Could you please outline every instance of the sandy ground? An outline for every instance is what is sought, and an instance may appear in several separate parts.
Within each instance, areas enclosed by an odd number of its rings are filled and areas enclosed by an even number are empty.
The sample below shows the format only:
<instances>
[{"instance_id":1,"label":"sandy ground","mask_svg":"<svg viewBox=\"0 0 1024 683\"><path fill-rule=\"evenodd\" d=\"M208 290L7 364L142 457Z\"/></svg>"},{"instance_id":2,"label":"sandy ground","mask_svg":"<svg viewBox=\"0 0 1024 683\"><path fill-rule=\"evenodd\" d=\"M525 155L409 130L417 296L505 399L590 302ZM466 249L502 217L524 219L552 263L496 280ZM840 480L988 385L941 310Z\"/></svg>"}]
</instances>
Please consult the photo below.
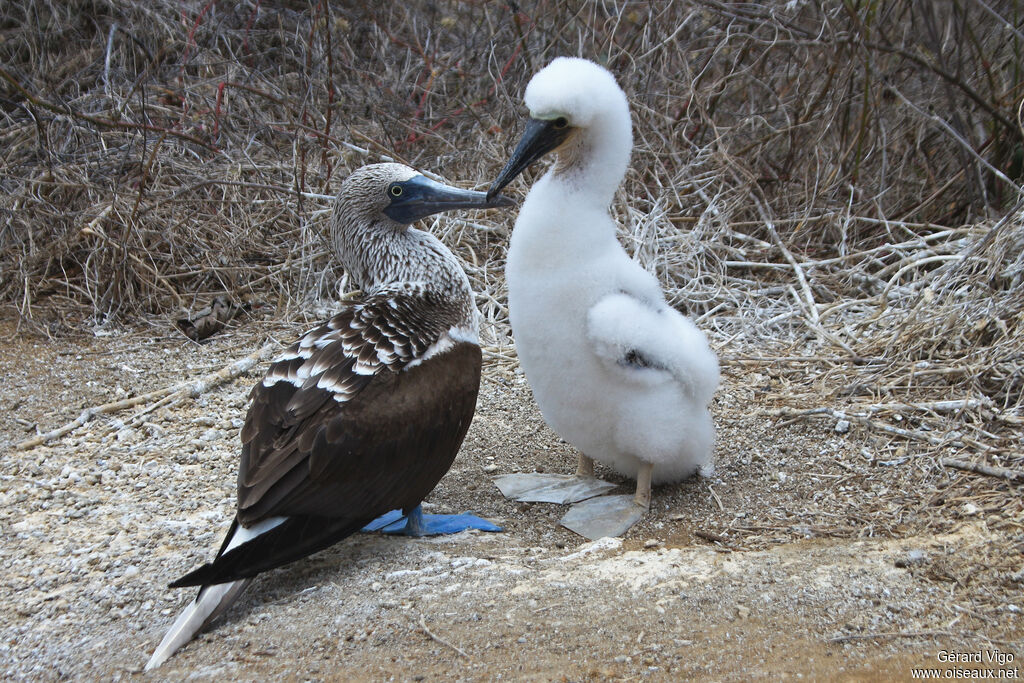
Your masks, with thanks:
<instances>
[{"instance_id":1,"label":"sandy ground","mask_svg":"<svg viewBox=\"0 0 1024 683\"><path fill-rule=\"evenodd\" d=\"M713 406L718 432L716 477L656 488L651 514L622 538L589 543L558 525L560 506L507 502L491 483L495 476L514 471L572 471L575 454L545 426L513 361L489 362L474 424L453 469L427 500L438 511L472 510L505 525L506 532L417 540L364 535L259 578L226 617L152 675L140 672L149 654L190 593L165 584L211 556L233 513L237 439L249 391L264 366L200 396L150 410L144 405L99 418L47 445L19 452L12 444L72 420L85 408L199 377L259 348L268 339L290 340L300 329L245 323L199 347L164 328L49 339L18 329L11 319L0 321L0 367L7 388L0 400L0 568L0 671L5 679L392 680L910 680L913 667L994 671L996 676L1020 677L1024 627L1024 525L1018 487L939 469L911 451L890 460L870 435L824 422L783 422L770 415L782 377L742 362L724 363L723 385ZM952 654L982 658L982 663L951 663Z\"/></svg>"}]
</instances>

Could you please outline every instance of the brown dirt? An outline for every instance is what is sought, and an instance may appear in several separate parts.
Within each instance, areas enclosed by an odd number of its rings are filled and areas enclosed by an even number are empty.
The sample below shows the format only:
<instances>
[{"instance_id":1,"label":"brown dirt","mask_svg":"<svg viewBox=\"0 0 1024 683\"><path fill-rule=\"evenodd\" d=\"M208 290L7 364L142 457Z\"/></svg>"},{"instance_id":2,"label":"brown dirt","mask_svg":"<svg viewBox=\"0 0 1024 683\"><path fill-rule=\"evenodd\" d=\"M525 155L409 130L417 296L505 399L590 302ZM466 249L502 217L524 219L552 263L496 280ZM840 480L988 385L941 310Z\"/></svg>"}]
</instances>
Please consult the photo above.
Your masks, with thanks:
<instances>
[{"instance_id":1,"label":"brown dirt","mask_svg":"<svg viewBox=\"0 0 1024 683\"><path fill-rule=\"evenodd\" d=\"M777 680L909 680L912 667L1018 669L1022 648L1022 519L1018 491L1002 481L935 468L931 451L889 460L870 435L855 428L842 435L826 422L784 423L767 413L777 405L772 373L725 359L723 385L712 408L718 425L717 476L656 488L652 513L622 539L588 543L558 525L560 506L507 502L494 488L491 477L513 471L570 471L575 454L546 428L515 365L501 360L489 363L474 425L454 467L428 500L439 511L473 510L506 526L503 534L468 533L434 540L363 536L260 578L217 626L186 647L151 677L139 670L188 595L165 584L211 555L232 514L237 432L257 370L204 395L129 420L142 407L98 419L48 445L20 452L9 447L36 429L53 429L89 406L201 376L251 352L270 337L288 341L300 328L240 323L201 347L161 327L46 340L6 321L0 331L4 351L0 364L8 390L0 402L3 599L0 614L0 671L6 679L115 678L338 680ZM942 664L940 651L1013 654L1006 664Z\"/></svg>"}]
</instances>

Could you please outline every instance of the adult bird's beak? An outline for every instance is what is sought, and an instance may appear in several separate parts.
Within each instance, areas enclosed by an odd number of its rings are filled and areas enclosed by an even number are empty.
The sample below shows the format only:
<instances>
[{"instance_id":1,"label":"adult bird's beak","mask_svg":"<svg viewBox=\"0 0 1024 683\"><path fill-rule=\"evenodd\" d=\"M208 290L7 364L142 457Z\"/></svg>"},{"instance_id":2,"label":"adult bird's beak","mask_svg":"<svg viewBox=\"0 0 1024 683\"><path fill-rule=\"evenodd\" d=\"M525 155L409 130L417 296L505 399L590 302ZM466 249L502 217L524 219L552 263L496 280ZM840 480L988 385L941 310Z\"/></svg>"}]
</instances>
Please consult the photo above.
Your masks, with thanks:
<instances>
[{"instance_id":1,"label":"adult bird's beak","mask_svg":"<svg viewBox=\"0 0 1024 683\"><path fill-rule=\"evenodd\" d=\"M543 120L530 117L525 132L502 171L486 193L489 198L496 195L531 164L562 144L572 131L572 127L567 124L565 119L560 117L552 120Z\"/></svg>"},{"instance_id":2,"label":"adult bird's beak","mask_svg":"<svg viewBox=\"0 0 1024 683\"><path fill-rule=\"evenodd\" d=\"M390 203L383 211L388 217L397 222L408 225L428 216L445 211L457 209L481 209L513 206L513 200L502 195L494 195L479 191L464 190L434 181L422 175L418 175L406 181L392 184L389 189Z\"/></svg>"}]
</instances>

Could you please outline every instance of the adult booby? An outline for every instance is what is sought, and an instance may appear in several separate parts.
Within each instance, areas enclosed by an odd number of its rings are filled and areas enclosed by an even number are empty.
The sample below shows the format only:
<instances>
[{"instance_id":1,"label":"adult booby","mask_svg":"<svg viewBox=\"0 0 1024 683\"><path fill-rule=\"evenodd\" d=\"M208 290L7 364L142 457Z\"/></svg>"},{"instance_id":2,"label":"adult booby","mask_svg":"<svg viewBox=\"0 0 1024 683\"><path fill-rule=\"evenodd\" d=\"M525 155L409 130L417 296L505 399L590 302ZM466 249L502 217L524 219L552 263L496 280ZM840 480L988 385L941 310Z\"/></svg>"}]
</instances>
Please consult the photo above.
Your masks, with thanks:
<instances>
[{"instance_id":1,"label":"adult booby","mask_svg":"<svg viewBox=\"0 0 1024 683\"><path fill-rule=\"evenodd\" d=\"M450 533L468 528L500 529L472 515L422 515L419 504L449 469L473 418L481 370L478 318L469 281L456 258L436 237L408 226L421 218L450 209L502 207L512 205L507 198L445 186L399 164L377 164L356 169L341 185L331 221L331 241L336 255L363 293L325 323L306 334L273 362L263 380L252 389L250 409L241 432L242 447L237 492L237 513L215 559L172 583L170 587L201 586L198 596L181 613L145 667L156 668L234 601L255 575L324 549L395 509L371 527L412 534Z\"/></svg>"},{"instance_id":2,"label":"adult booby","mask_svg":"<svg viewBox=\"0 0 1024 683\"><path fill-rule=\"evenodd\" d=\"M708 405L719 380L718 361L701 330L667 304L656 279L628 256L616 239L616 225L607 210L627 169L633 141L627 98L609 71L585 59L558 58L531 79L524 96L530 115L524 135L488 193L494 196L535 160L557 150L557 163L532 187L519 212L509 246L506 269L510 320L519 360L546 422L581 453L576 477L540 474L508 475L496 481L504 495L521 500L569 503L579 501L562 519L562 524L591 539L622 534L649 509L651 483L676 482L696 472L711 473L714 433ZM637 481L635 496L596 497L612 486L593 478L593 459Z\"/></svg>"}]
</instances>

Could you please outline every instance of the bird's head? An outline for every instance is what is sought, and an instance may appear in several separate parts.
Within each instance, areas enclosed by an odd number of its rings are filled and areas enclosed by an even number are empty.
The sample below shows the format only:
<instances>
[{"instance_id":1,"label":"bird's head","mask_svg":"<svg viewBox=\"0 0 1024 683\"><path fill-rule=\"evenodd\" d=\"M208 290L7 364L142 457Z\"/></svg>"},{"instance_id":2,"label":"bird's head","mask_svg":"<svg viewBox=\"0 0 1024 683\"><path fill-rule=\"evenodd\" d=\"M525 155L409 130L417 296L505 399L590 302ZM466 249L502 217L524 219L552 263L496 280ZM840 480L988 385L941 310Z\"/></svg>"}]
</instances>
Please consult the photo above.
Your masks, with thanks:
<instances>
[{"instance_id":1,"label":"bird's head","mask_svg":"<svg viewBox=\"0 0 1024 683\"><path fill-rule=\"evenodd\" d=\"M595 135L622 134L631 142L628 100L610 72L589 60L575 58L559 57L535 75L527 86L524 98L530 116L523 135L504 168L488 190L488 196L495 196L530 165L548 153L571 146L587 130Z\"/></svg>"},{"instance_id":2,"label":"bird's head","mask_svg":"<svg viewBox=\"0 0 1024 683\"><path fill-rule=\"evenodd\" d=\"M383 163L364 166L354 171L342 184L337 197L336 210L349 212L355 217L376 221L386 219L401 226L407 226L425 217L448 210L461 209L483 209L512 206L512 200L502 195L488 195L484 192L461 189L432 180L404 164Z\"/></svg>"}]
</instances>

